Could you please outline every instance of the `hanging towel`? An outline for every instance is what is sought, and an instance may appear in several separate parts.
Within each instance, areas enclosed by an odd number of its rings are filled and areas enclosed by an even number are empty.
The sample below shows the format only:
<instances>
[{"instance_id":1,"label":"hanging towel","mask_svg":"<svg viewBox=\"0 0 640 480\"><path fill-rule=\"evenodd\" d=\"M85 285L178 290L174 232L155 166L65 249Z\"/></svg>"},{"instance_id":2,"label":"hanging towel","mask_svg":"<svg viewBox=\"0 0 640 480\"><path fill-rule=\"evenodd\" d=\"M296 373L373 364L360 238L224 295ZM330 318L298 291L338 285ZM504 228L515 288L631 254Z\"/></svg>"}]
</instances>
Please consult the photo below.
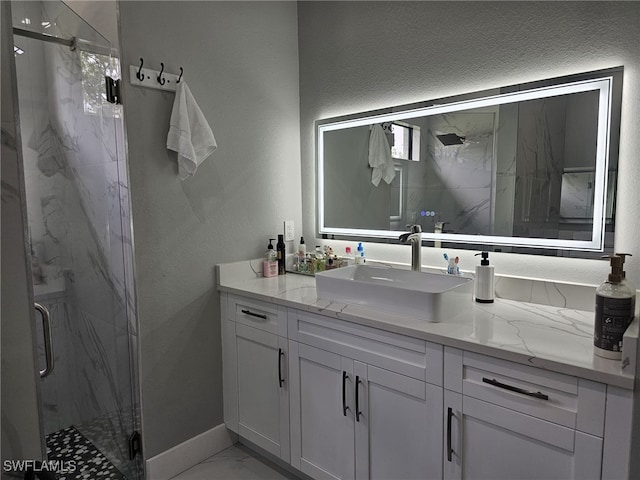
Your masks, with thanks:
<instances>
[{"instance_id":1,"label":"hanging towel","mask_svg":"<svg viewBox=\"0 0 640 480\"><path fill-rule=\"evenodd\" d=\"M393 161L391 155L391 149L382 127L379 123L372 126L369 141L369 165L373 170L371 180L374 186L377 186L383 178L387 184L391 183L395 176L395 170Z\"/></svg>"},{"instance_id":2,"label":"hanging towel","mask_svg":"<svg viewBox=\"0 0 640 480\"><path fill-rule=\"evenodd\" d=\"M180 179L183 180L194 175L199 165L216 150L217 144L212 131L186 83L182 80L178 83L170 121L170 126L167 138L167 149L178 152L178 163Z\"/></svg>"}]
</instances>

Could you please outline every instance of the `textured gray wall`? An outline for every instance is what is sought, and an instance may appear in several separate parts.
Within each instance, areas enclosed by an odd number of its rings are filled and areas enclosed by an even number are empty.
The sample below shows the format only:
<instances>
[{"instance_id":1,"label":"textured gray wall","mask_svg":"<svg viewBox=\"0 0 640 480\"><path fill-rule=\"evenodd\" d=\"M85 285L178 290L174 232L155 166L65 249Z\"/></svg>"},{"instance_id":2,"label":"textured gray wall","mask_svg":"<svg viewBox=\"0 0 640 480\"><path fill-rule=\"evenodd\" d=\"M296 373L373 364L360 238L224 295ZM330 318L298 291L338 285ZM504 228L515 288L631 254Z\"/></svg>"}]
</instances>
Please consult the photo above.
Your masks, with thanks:
<instances>
[{"instance_id":1,"label":"textured gray wall","mask_svg":"<svg viewBox=\"0 0 640 480\"><path fill-rule=\"evenodd\" d=\"M304 232L310 238L314 228L314 120L558 76L623 65L625 69L620 144L618 215L616 219L616 251L631 251L635 255L626 266L627 275L640 286L640 223L637 215L640 193L635 183L640 176L640 163L637 159L640 143L640 52L638 45L640 26L640 5L636 2L571 2L310 2L299 2L300 109ZM598 285L606 276L607 263L593 260L503 254L493 256L497 273ZM407 261L408 255L401 245L367 245L368 257ZM441 265L441 251L423 248L424 265ZM471 252L459 251L462 268L472 269L477 262Z\"/></svg>"},{"instance_id":2,"label":"textured gray wall","mask_svg":"<svg viewBox=\"0 0 640 480\"><path fill-rule=\"evenodd\" d=\"M214 264L260 257L267 244L267 239L282 231L284 219L293 219L300 235L301 210L297 28L297 6L295 2L173 2L119 1L125 111L136 258L136 272L141 340L141 378L143 405L143 430L147 459L222 422L221 350L219 304L214 283ZM194 178L181 182L177 174L176 154L165 147L174 94L129 85L128 65L138 65L142 56L146 67L159 70L163 61L167 72L176 73L184 67L184 77L217 138L218 148L199 168Z\"/></svg>"},{"instance_id":3,"label":"textured gray wall","mask_svg":"<svg viewBox=\"0 0 640 480\"><path fill-rule=\"evenodd\" d=\"M30 306L33 300L28 289L25 241L25 232L21 198L24 182L20 172L17 150L16 123L14 119L12 88L14 71L12 45L11 15L8 2L0 2L2 27L1 72L2 139L1 162L2 193L1 212L1 319L1 349L2 393L1 430L2 460L37 459L43 458L37 391L39 380L35 363L34 344L34 315Z\"/></svg>"}]
</instances>

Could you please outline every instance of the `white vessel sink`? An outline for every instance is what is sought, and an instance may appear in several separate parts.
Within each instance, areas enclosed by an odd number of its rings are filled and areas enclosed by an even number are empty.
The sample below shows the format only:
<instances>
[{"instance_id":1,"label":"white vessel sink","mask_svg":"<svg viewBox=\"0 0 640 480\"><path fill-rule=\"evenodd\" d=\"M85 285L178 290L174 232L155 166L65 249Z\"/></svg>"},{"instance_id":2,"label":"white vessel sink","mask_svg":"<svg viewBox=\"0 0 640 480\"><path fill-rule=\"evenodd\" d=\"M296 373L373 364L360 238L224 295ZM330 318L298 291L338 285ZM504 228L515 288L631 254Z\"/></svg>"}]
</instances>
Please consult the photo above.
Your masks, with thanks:
<instances>
[{"instance_id":1,"label":"white vessel sink","mask_svg":"<svg viewBox=\"0 0 640 480\"><path fill-rule=\"evenodd\" d=\"M472 303L473 279L464 277L436 273L418 272L387 267L363 265L356 265L320 272L315 275L318 298L348 304L357 304L388 312L417 317L430 322L446 321L447 318L458 314Z\"/></svg>"}]
</instances>

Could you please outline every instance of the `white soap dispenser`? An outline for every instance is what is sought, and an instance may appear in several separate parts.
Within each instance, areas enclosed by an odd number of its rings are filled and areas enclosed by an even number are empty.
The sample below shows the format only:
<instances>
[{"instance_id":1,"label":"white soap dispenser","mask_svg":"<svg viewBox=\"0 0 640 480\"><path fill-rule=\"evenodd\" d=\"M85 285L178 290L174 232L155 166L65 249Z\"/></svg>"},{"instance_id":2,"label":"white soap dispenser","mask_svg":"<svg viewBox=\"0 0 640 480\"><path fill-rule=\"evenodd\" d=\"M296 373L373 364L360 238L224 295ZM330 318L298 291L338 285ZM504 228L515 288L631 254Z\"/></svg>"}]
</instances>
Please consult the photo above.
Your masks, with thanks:
<instances>
[{"instance_id":1,"label":"white soap dispenser","mask_svg":"<svg viewBox=\"0 0 640 480\"><path fill-rule=\"evenodd\" d=\"M476 266L475 273L476 271L475 284L475 301L481 303L494 303L494 267L489 264L489 252L484 251L475 255L481 255L482 259L480 265Z\"/></svg>"}]
</instances>

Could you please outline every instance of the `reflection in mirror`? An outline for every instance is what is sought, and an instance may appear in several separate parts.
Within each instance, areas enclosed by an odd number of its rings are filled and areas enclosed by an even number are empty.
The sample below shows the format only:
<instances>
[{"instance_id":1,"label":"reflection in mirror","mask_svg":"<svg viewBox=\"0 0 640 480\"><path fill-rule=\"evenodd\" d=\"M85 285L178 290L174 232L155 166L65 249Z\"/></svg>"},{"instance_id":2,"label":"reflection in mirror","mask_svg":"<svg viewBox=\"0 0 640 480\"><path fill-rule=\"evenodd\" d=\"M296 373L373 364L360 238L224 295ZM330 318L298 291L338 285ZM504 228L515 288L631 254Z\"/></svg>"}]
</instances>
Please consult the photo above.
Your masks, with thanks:
<instances>
[{"instance_id":1,"label":"reflection in mirror","mask_svg":"<svg viewBox=\"0 0 640 480\"><path fill-rule=\"evenodd\" d=\"M396 240L408 224L419 224L423 231L423 241L438 245L531 253L564 254L558 250L578 251L578 256L594 255L613 247L617 153L622 67L470 95L317 121L318 208L319 234L385 241Z\"/></svg>"}]
</instances>

